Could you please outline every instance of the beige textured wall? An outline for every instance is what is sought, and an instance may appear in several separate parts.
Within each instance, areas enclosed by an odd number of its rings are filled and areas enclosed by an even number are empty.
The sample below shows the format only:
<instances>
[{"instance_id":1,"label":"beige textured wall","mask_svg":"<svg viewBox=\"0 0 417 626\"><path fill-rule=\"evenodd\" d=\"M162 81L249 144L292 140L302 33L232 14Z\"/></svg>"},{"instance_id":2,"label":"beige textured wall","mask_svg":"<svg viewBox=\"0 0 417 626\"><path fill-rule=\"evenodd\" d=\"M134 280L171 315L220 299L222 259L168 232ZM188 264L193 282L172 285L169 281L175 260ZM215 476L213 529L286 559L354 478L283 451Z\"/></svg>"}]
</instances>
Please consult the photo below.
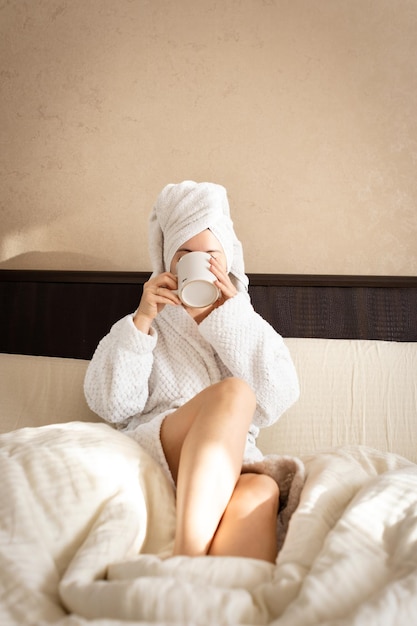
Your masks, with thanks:
<instances>
[{"instance_id":1,"label":"beige textured wall","mask_svg":"<svg viewBox=\"0 0 417 626\"><path fill-rule=\"evenodd\" d=\"M413 0L122 0L6 0L0 4L1 151L0 156L0 267L148 270L147 219L154 199L165 184L187 178L220 182L228 188L236 230L244 245L248 272L417 275L417 3Z\"/></svg>"}]
</instances>

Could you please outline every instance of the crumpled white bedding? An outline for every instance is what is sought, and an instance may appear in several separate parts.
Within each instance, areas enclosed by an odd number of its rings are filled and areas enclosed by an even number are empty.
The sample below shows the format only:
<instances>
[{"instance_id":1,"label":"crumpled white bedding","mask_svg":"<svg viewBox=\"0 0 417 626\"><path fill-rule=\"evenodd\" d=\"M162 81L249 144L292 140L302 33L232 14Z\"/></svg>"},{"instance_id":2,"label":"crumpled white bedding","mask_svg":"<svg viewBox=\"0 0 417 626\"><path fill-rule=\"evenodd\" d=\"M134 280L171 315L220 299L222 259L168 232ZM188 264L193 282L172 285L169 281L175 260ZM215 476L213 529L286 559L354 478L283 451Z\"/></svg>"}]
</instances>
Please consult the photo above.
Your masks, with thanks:
<instances>
[{"instance_id":1,"label":"crumpled white bedding","mask_svg":"<svg viewBox=\"0 0 417 626\"><path fill-rule=\"evenodd\" d=\"M361 447L342 448L304 457L307 476L298 508L292 516L286 538L275 565L243 558L167 558L172 548L175 520L175 500L173 490L160 469L135 441L103 424L74 423L19 430L0 436L0 622L2 626L53 625L62 626L196 625L357 626L399 626L417 623L417 466L401 457Z\"/></svg>"}]
</instances>

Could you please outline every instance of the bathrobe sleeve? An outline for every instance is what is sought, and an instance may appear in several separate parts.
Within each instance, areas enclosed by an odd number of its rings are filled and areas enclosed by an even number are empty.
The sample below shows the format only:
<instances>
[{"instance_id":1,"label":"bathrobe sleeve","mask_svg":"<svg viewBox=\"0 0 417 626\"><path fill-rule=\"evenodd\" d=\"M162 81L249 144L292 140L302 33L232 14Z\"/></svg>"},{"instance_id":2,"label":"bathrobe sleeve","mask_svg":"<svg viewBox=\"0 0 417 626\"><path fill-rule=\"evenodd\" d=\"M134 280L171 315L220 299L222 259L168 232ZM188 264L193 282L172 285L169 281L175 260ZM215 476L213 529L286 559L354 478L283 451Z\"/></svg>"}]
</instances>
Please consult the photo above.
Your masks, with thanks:
<instances>
[{"instance_id":1,"label":"bathrobe sleeve","mask_svg":"<svg viewBox=\"0 0 417 626\"><path fill-rule=\"evenodd\" d=\"M221 306L214 310L199 326L201 334L213 347L231 374L244 380L250 385L257 397L257 409L252 423L261 428L271 425L299 398L299 386L296 371L289 352L282 337L275 331L271 325L255 312L245 293L238 293L235 297L228 300Z\"/></svg>"},{"instance_id":2,"label":"bathrobe sleeve","mask_svg":"<svg viewBox=\"0 0 417 626\"><path fill-rule=\"evenodd\" d=\"M157 332L152 328L150 335L146 335L138 330L134 325L132 315L128 315L114 324L109 333L100 342L87 369L84 384L85 397L90 408L106 421L121 425L134 415L142 412L148 397L148 382L153 363L153 352L157 339Z\"/></svg>"}]
</instances>

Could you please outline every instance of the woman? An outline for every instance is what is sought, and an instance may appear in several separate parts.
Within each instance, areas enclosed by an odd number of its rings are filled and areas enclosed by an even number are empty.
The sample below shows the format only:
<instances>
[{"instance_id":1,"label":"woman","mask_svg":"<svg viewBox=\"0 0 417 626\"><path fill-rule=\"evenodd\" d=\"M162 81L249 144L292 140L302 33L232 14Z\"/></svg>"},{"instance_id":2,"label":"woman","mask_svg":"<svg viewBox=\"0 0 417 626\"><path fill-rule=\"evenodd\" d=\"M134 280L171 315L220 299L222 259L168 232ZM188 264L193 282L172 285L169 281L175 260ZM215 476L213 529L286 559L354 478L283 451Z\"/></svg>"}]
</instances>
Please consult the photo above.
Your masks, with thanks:
<instances>
[{"instance_id":1,"label":"woman","mask_svg":"<svg viewBox=\"0 0 417 626\"><path fill-rule=\"evenodd\" d=\"M229 555L251 557L274 562L276 555L276 520L279 496L278 486L270 476L242 472L245 461L262 459L262 455L255 443L260 428L272 424L299 397L298 381L292 361L280 335L254 311L249 298L241 245L234 232L225 189L220 184L185 182L164 187L158 198L150 218L150 253L154 272L144 287L138 309L115 324L108 335L101 341L88 368L85 381L86 398L91 408L107 421L115 424L139 442L160 464L177 489L177 519L174 555ZM211 267L220 295L216 303L201 309L184 307L177 294L176 266L181 256L193 251L203 251L211 254Z\"/></svg>"}]
</instances>

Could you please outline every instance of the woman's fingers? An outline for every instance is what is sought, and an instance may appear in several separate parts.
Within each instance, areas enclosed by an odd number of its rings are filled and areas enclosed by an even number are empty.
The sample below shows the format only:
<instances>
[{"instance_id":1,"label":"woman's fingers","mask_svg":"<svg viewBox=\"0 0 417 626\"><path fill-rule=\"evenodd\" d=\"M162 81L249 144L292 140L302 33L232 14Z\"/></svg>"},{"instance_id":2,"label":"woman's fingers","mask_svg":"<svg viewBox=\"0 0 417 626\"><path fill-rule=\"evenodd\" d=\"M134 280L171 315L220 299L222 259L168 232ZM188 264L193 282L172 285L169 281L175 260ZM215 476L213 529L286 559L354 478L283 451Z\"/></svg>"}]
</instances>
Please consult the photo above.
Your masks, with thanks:
<instances>
[{"instance_id":1,"label":"woman's fingers","mask_svg":"<svg viewBox=\"0 0 417 626\"><path fill-rule=\"evenodd\" d=\"M139 309L143 312L153 317L167 304L180 304L180 300L175 292L177 285L177 278L172 274L167 272L150 279L144 284L142 297Z\"/></svg>"},{"instance_id":2,"label":"woman's fingers","mask_svg":"<svg viewBox=\"0 0 417 626\"><path fill-rule=\"evenodd\" d=\"M232 283L228 274L213 256L210 260L211 269L212 273L216 276L216 284L221 291L222 295L223 301L234 297L237 293L236 287Z\"/></svg>"},{"instance_id":3,"label":"woman's fingers","mask_svg":"<svg viewBox=\"0 0 417 626\"><path fill-rule=\"evenodd\" d=\"M167 272L150 279L144 286L144 291L148 295L162 296L171 300L174 302L179 301L177 296L174 292L177 287L177 278L172 274Z\"/></svg>"},{"instance_id":4,"label":"woman's fingers","mask_svg":"<svg viewBox=\"0 0 417 626\"><path fill-rule=\"evenodd\" d=\"M179 305L180 301L178 297L174 292L177 286L177 280L175 276L168 271L155 277L151 278L144 284L142 295L139 306L133 319L137 328L143 332L148 333L153 320L158 314L167 304L172 305Z\"/></svg>"}]
</instances>

